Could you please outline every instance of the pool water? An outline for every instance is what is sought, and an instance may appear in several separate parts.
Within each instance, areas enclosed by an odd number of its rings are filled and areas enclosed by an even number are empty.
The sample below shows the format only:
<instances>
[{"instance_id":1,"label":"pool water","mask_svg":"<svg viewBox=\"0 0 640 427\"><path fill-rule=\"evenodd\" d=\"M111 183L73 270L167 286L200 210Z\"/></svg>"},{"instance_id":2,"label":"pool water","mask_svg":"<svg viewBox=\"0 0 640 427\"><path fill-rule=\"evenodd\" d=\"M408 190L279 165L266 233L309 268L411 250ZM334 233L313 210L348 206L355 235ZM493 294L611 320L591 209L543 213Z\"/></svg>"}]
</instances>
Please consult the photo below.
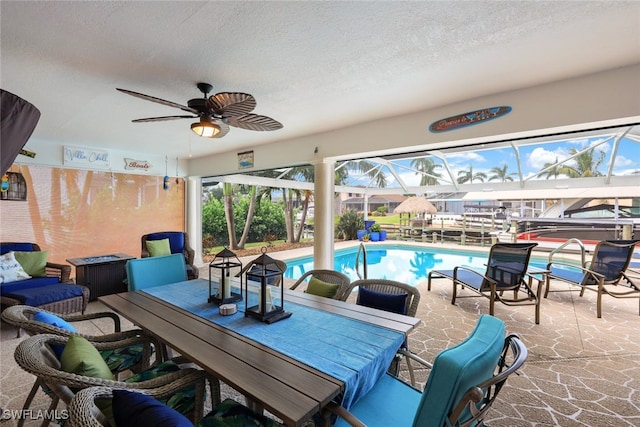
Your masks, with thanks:
<instances>
[{"instance_id":1,"label":"pool water","mask_svg":"<svg viewBox=\"0 0 640 427\"><path fill-rule=\"evenodd\" d=\"M367 254L368 278L375 278L393 280L414 285L427 280L428 273L432 270L446 270L461 266L482 270L486 269L487 254L462 250L457 250L400 245L386 245L374 244L366 246ZM357 246L352 248L336 251L334 261L334 270L344 273L353 281L359 279L356 269L356 258L358 250ZM308 271L313 269L313 256L309 257L287 260L287 269L285 273L285 278L296 279ZM547 258L537 258L531 257L530 266L541 268L546 268ZM362 255L359 268L362 275Z\"/></svg>"}]
</instances>

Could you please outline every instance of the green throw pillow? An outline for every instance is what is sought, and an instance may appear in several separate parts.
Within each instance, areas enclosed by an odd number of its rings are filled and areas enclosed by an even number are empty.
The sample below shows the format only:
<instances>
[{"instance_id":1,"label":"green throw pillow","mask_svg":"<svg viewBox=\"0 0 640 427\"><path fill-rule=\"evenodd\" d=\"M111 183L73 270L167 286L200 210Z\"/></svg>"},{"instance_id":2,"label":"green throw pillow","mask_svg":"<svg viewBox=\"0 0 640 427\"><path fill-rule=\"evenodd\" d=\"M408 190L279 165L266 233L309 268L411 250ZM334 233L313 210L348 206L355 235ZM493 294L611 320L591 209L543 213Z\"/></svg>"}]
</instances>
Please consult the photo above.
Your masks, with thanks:
<instances>
[{"instance_id":1,"label":"green throw pillow","mask_svg":"<svg viewBox=\"0 0 640 427\"><path fill-rule=\"evenodd\" d=\"M90 377L113 380L113 374L97 349L87 340L81 336L71 335L60 357L61 367L64 371Z\"/></svg>"},{"instance_id":2,"label":"green throw pillow","mask_svg":"<svg viewBox=\"0 0 640 427\"><path fill-rule=\"evenodd\" d=\"M146 246L148 251L151 257L160 256L171 255L171 251L170 248L169 239L163 239L159 240L146 240Z\"/></svg>"},{"instance_id":3,"label":"green throw pillow","mask_svg":"<svg viewBox=\"0 0 640 427\"><path fill-rule=\"evenodd\" d=\"M326 282L320 280L312 276L309 282L307 287L306 292L315 295L329 298L333 298L336 294L338 292L339 286L338 284L333 284Z\"/></svg>"},{"instance_id":4,"label":"green throw pillow","mask_svg":"<svg viewBox=\"0 0 640 427\"><path fill-rule=\"evenodd\" d=\"M22 252L16 251L14 254L16 259L20 264L26 273L33 277L42 277L46 276L46 267L48 251L42 251Z\"/></svg>"}]
</instances>

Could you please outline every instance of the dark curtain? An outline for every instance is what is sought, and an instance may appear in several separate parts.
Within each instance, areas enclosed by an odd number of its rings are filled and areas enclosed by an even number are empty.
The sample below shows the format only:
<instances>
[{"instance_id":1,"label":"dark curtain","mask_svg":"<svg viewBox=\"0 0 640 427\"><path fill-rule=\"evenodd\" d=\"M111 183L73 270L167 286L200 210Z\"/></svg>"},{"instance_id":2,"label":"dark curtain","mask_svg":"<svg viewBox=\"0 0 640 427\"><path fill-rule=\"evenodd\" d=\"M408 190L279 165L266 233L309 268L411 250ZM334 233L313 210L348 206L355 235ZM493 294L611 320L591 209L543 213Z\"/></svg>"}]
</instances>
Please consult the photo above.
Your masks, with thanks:
<instances>
[{"instance_id":1,"label":"dark curtain","mask_svg":"<svg viewBox=\"0 0 640 427\"><path fill-rule=\"evenodd\" d=\"M33 105L21 98L9 92L0 89L0 152L1 174L4 174L14 162L16 158L34 130L40 117L40 111Z\"/></svg>"}]
</instances>

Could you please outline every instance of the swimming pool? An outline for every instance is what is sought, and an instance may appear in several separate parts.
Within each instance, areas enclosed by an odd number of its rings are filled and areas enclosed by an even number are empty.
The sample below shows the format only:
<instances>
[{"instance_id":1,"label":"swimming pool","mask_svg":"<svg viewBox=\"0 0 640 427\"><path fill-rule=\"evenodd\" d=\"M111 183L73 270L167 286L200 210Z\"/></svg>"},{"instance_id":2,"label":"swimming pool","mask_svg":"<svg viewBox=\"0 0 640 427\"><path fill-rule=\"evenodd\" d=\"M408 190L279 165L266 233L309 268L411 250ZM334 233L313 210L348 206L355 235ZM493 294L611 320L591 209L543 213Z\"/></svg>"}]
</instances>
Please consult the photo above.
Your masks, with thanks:
<instances>
[{"instance_id":1,"label":"swimming pool","mask_svg":"<svg viewBox=\"0 0 640 427\"><path fill-rule=\"evenodd\" d=\"M477 252L462 249L458 250L429 247L402 245L383 245L379 244L366 245L367 253L368 278L377 278L394 280L414 285L426 280L429 272L434 269L440 270L452 269L457 266L463 266L485 270L488 253ZM344 273L353 281L359 279L356 270L356 258L358 250L358 246L335 251L334 270ZM313 269L313 256L308 257L286 260L287 268L285 278L296 279L306 272ZM529 265L545 269L547 261L547 257L532 257ZM362 258L359 265L362 273Z\"/></svg>"}]
</instances>

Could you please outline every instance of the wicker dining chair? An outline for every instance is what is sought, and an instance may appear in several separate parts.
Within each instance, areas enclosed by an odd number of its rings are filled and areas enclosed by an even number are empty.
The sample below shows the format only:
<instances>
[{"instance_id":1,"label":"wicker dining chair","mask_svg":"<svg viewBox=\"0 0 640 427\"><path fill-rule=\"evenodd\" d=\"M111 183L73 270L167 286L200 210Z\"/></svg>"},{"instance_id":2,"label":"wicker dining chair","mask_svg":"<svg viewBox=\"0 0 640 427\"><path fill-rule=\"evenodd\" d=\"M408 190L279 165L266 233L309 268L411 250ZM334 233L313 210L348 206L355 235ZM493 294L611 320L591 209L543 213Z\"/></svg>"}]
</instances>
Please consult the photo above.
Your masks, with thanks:
<instances>
[{"instance_id":1,"label":"wicker dining chair","mask_svg":"<svg viewBox=\"0 0 640 427\"><path fill-rule=\"evenodd\" d=\"M420 291L414 286L396 281L384 279L361 279L350 283L341 299L345 302L352 293L355 288L364 289L379 293L393 295L399 295L406 294L407 296L404 305L404 314L408 316L415 317L418 309L420 298ZM360 301L360 294L358 294L357 301Z\"/></svg>"},{"instance_id":2,"label":"wicker dining chair","mask_svg":"<svg viewBox=\"0 0 640 427\"><path fill-rule=\"evenodd\" d=\"M202 370L190 367L181 368L170 361L150 368L156 370L162 368L161 372L147 370L137 374L135 383L130 379L123 381L102 378L67 372L62 369L61 363L52 350L52 346L59 345L66 345L70 337L48 334L39 334L30 337L19 343L15 350L14 357L18 365L23 369L39 378L48 391L52 399L49 411L56 408L60 400L68 405L77 391L88 387L99 386L126 389L151 389L173 385L181 385L174 390L184 390L187 386L193 387L193 397L178 399L183 406L184 415L190 415L193 420L197 420L202 417L204 409L206 379L209 384L212 404L217 404L220 400L219 381L207 374ZM97 351L107 351L132 345L144 341L144 337L138 336L112 342L91 342Z\"/></svg>"},{"instance_id":3,"label":"wicker dining chair","mask_svg":"<svg viewBox=\"0 0 640 427\"><path fill-rule=\"evenodd\" d=\"M325 283L320 285L323 286L324 284L337 285L336 289L330 289L331 293L335 290L335 294L331 298L339 300L343 300L347 298L344 295L348 290L351 281L349 277L342 273L333 270L321 269L314 269L306 272L288 289L295 290L302 287L307 292L311 278L316 279Z\"/></svg>"},{"instance_id":4,"label":"wicker dining chair","mask_svg":"<svg viewBox=\"0 0 640 427\"><path fill-rule=\"evenodd\" d=\"M41 308L23 305L17 305L8 308L3 311L1 316L3 321L27 332L28 335L45 334L53 334L68 337L72 335L79 335L93 342L117 342L128 338L143 337L140 342L127 347L122 347L117 350L110 350L103 352L102 356L113 373L117 375L124 371L139 372L147 369L150 365L152 354L155 353L156 358L163 354L154 350L161 347L154 338L147 335L139 329L133 329L121 332L121 324L119 316L111 312L103 312L80 314L62 315L50 312ZM113 328L114 332L101 335L91 335L80 333L72 325L76 322L90 321L99 319L108 319L113 322ZM24 404L24 408L29 408L38 390L44 384L40 378L36 378L33 386ZM49 323L35 319L49 320ZM155 364L162 360L156 359Z\"/></svg>"},{"instance_id":5,"label":"wicker dining chair","mask_svg":"<svg viewBox=\"0 0 640 427\"><path fill-rule=\"evenodd\" d=\"M64 315L50 312L41 308L23 305L18 305L6 309L1 316L2 320L23 330L29 335L44 334L52 334L64 336L79 335L93 342L113 342L134 337L144 337L141 343L135 345L136 350L126 352L131 356L134 352L136 357L123 361L124 352L105 351L105 360L113 371L129 370L136 372L149 368L153 359L155 364L165 360L157 349L161 348L160 342L140 329L122 330L120 317L112 312L100 312L80 314L70 314ZM96 321L102 319L108 319L113 322L113 332L96 335L82 333L72 324L81 322ZM54 320L59 319L60 323Z\"/></svg>"},{"instance_id":6,"label":"wicker dining chair","mask_svg":"<svg viewBox=\"0 0 640 427\"><path fill-rule=\"evenodd\" d=\"M361 279L350 283L350 285L346 287L341 299L344 301L348 300L354 289L358 287L358 294L356 298L356 304L393 312L413 317L416 317L418 307L420 300L420 292L416 287L401 282L384 279ZM405 340L389 368L389 372L394 376L398 376L400 360L404 359L406 362L410 379L412 385L415 385L415 376L411 361L418 359L408 348L408 342ZM423 365L430 366L428 362L420 360Z\"/></svg>"},{"instance_id":7,"label":"wicker dining chair","mask_svg":"<svg viewBox=\"0 0 640 427\"><path fill-rule=\"evenodd\" d=\"M71 427L109 427L107 418L101 411L97 402L112 401L115 422L120 418L130 415L130 423L155 425L160 422L164 425L182 425L183 418L173 412L160 403L134 395L123 396L135 401L131 402L116 401L117 389L106 387L90 387L80 391L74 396L69 405L69 419ZM194 424L198 427L214 425L219 426L227 426L284 427L281 423L260 413L254 412L247 407L229 398L214 408L208 415ZM143 394L159 400L166 398L172 391L166 387L152 389L136 390L127 390L130 392Z\"/></svg>"}]
</instances>

